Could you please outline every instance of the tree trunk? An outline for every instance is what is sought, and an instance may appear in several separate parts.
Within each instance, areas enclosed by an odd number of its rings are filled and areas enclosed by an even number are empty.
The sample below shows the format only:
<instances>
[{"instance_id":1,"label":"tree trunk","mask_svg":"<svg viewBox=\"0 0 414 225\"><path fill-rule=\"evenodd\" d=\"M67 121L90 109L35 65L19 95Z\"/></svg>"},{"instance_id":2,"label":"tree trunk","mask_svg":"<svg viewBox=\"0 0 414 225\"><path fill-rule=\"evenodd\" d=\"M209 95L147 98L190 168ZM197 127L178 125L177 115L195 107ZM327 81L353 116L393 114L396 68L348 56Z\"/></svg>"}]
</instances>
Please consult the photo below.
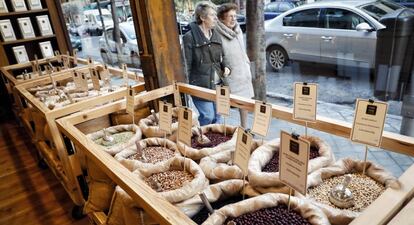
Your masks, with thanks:
<instances>
[{"instance_id":1,"label":"tree trunk","mask_svg":"<svg viewBox=\"0 0 414 225\"><path fill-rule=\"evenodd\" d=\"M266 67L265 51L264 12L264 0L259 0L255 1L247 1L246 8L246 25L247 53L250 60L251 61L252 78L255 96L254 98L262 101L266 101L266 75L265 71Z\"/></svg>"},{"instance_id":2,"label":"tree trunk","mask_svg":"<svg viewBox=\"0 0 414 225\"><path fill-rule=\"evenodd\" d=\"M118 63L121 68L122 61L121 63L122 48L121 43L121 39L119 25L119 21L116 14L116 7L115 0L111 0L111 10L114 27L113 32L113 37L115 42L117 53Z\"/></svg>"}]
</instances>

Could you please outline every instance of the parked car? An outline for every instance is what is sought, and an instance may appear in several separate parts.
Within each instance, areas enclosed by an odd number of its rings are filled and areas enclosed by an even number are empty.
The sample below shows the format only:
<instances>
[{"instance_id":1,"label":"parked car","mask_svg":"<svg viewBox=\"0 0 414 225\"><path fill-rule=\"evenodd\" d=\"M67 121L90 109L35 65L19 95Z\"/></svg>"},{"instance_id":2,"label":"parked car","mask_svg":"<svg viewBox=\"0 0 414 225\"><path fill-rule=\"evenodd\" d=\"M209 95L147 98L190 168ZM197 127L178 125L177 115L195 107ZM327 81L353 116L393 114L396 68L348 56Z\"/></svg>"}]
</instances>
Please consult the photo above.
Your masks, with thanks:
<instances>
[{"instance_id":1,"label":"parked car","mask_svg":"<svg viewBox=\"0 0 414 225\"><path fill-rule=\"evenodd\" d=\"M237 18L236 19L238 23L239 24L242 31L243 32L247 31L246 30L246 17L244 15L238 14L236 16Z\"/></svg>"},{"instance_id":2,"label":"parked car","mask_svg":"<svg viewBox=\"0 0 414 225\"><path fill-rule=\"evenodd\" d=\"M297 3L295 2L281 1L277 2L271 2L265 5L264 10L264 20L269 20L274 18L282 13L294 8L297 6Z\"/></svg>"},{"instance_id":3,"label":"parked car","mask_svg":"<svg viewBox=\"0 0 414 225\"><path fill-rule=\"evenodd\" d=\"M82 44L81 39L79 35L73 35L70 33L69 32L69 36L71 43L71 45L73 49L77 49L78 51L82 51Z\"/></svg>"},{"instance_id":4,"label":"parked car","mask_svg":"<svg viewBox=\"0 0 414 225\"><path fill-rule=\"evenodd\" d=\"M83 29L92 36L97 36L102 35L103 30L104 30L100 15L98 9L95 9L91 10L85 10L83 13L85 18L84 20L84 24ZM112 14L106 9L101 9L102 17L105 27L112 27L113 25Z\"/></svg>"},{"instance_id":5,"label":"parked car","mask_svg":"<svg viewBox=\"0 0 414 225\"><path fill-rule=\"evenodd\" d=\"M396 2L401 5L406 6L404 7L414 8L414 0L394 0L394 2Z\"/></svg>"},{"instance_id":6,"label":"parked car","mask_svg":"<svg viewBox=\"0 0 414 225\"><path fill-rule=\"evenodd\" d=\"M120 48L121 52L118 53L115 40L114 39L114 28L112 27L108 28L106 31L108 42L107 44L104 32L101 37L99 41L99 45L101 56L104 62L108 64L125 63L132 67L139 68L140 66L140 62L139 53L136 34L134 28L134 24L131 22L124 22L119 24L121 40L121 44Z\"/></svg>"},{"instance_id":7,"label":"parked car","mask_svg":"<svg viewBox=\"0 0 414 225\"><path fill-rule=\"evenodd\" d=\"M297 7L284 13L270 21L266 21L265 25L266 41L266 56L268 64L275 70L281 70L286 64L288 59L313 62L344 65L353 65L361 67L374 68L375 62L376 41L377 37L376 31L386 27L378 21L382 16L403 7L395 3L385 0L361 0L359 1L326 1L309 4Z\"/></svg>"}]
</instances>

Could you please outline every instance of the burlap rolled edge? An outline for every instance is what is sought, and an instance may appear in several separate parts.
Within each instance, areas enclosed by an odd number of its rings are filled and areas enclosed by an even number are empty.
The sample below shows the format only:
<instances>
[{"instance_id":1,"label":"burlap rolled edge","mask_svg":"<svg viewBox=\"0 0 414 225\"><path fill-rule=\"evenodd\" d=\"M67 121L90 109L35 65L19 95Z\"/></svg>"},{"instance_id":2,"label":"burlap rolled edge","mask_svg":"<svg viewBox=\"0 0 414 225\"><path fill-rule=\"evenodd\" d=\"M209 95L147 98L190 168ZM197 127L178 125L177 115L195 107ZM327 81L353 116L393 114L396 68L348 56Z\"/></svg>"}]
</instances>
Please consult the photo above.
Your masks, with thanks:
<instances>
[{"instance_id":1,"label":"burlap rolled edge","mask_svg":"<svg viewBox=\"0 0 414 225\"><path fill-rule=\"evenodd\" d=\"M222 225L229 216L235 218L247 213L253 212L262 209L276 206L280 204L287 205L289 196L285 194L275 193L268 193L255 197L236 203L225 206L220 209L215 211L202 225ZM327 218L323 212L319 208L304 200L292 196L290 199L290 209L298 213L305 219L310 223L316 225L326 225L330 224Z\"/></svg>"},{"instance_id":2,"label":"burlap rolled edge","mask_svg":"<svg viewBox=\"0 0 414 225\"><path fill-rule=\"evenodd\" d=\"M159 129L159 125L155 126L151 125L153 124L155 120L153 115L149 115L149 116L140 120L138 124L142 131L146 138L147 137L163 137L165 136L165 132ZM176 123L172 123L171 128L172 131L171 134L167 134L167 138L172 141L176 141L176 132L178 129L178 122L174 122ZM193 113L192 120L192 126L199 126L198 115L195 113ZM172 114L174 117L178 117L179 107L174 107L172 110ZM156 113L156 115L159 119L159 113Z\"/></svg>"},{"instance_id":3,"label":"burlap rolled edge","mask_svg":"<svg viewBox=\"0 0 414 225\"><path fill-rule=\"evenodd\" d=\"M214 147L208 148L196 149L186 145L178 140L177 145L178 149L181 153L183 155L194 160L199 160L204 157L210 155L220 152L228 150L234 150L236 145L237 137L237 127L229 125L225 126L221 124L210 124L201 127L203 133L210 131L220 133L224 133L224 129L226 130L226 134L233 134L232 138L228 141L220 144ZM198 132L197 128L192 128L192 134L193 136L199 133Z\"/></svg>"},{"instance_id":4,"label":"burlap rolled edge","mask_svg":"<svg viewBox=\"0 0 414 225\"><path fill-rule=\"evenodd\" d=\"M201 168L205 174L208 179L215 182L219 182L230 179L243 179L243 172L238 166L234 165L230 165L226 164L231 160L231 153L235 151L235 149L225 151L206 156L201 159L199 164ZM255 151L257 148L263 144L263 142L258 140L253 140L251 152Z\"/></svg>"},{"instance_id":5,"label":"burlap rolled edge","mask_svg":"<svg viewBox=\"0 0 414 225\"><path fill-rule=\"evenodd\" d=\"M140 128L136 125L135 124L131 124L125 125L124 124L120 125L112 126L105 129L111 134L113 134L125 131L135 131L135 133L133 137L129 139L126 143L123 143L112 146L108 148L103 147L107 153L113 156L121 151L127 147L135 144L135 141L140 140L142 137L142 132ZM103 129L99 131L89 134L85 135L93 141L103 137L104 135Z\"/></svg>"},{"instance_id":6,"label":"burlap rolled edge","mask_svg":"<svg viewBox=\"0 0 414 225\"><path fill-rule=\"evenodd\" d=\"M275 139L268 142L261 146L255 151L253 153L249 161L248 170L248 176L250 184L254 189L261 193L277 192L278 193L289 193L289 188L284 185L279 179L279 172L270 173L268 172L262 172L262 168L266 165L273 156L275 151L279 151L280 143L280 139ZM330 147L326 142L319 138L310 136L304 138L309 140L311 145L317 145L320 156L316 158L309 160L308 174L310 174L317 169L331 165L335 162L334 156L332 151Z\"/></svg>"},{"instance_id":7,"label":"burlap rolled edge","mask_svg":"<svg viewBox=\"0 0 414 225\"><path fill-rule=\"evenodd\" d=\"M167 171L172 170L182 170L184 169L193 175L194 179L192 181L185 184L180 188L175 190L167 191L157 193L168 201L172 203L177 203L187 199L193 196L205 188L209 183L203 172L197 163L190 159L178 156L170 159L161 163L157 167L147 168L142 168L138 169L133 172L134 174L138 174L141 179L145 179L153 174Z\"/></svg>"},{"instance_id":8,"label":"burlap rolled edge","mask_svg":"<svg viewBox=\"0 0 414 225\"><path fill-rule=\"evenodd\" d=\"M137 150L136 145L132 145L125 149L115 155L115 159L117 160L123 165L131 171L133 171L137 169L147 167L145 168L157 167L159 163L163 163L164 162L159 162L154 164L150 163L145 163L138 160L129 159L129 158L137 153ZM148 138L140 140L139 143L143 149L149 146L164 146L169 149L174 151L175 152L175 156L181 156L180 152L178 151L176 143L173 142L167 139L153 137L155 138Z\"/></svg>"},{"instance_id":9,"label":"burlap rolled edge","mask_svg":"<svg viewBox=\"0 0 414 225\"><path fill-rule=\"evenodd\" d=\"M310 175L308 177L308 188L314 187L322 183L326 179L351 173L362 173L364 165L364 161L349 158L345 158L338 161L334 164L332 166L319 169L315 171ZM305 197L314 204L321 208L324 213L325 213L332 224L335 225L349 224L350 222L361 214L361 212L356 212L349 210L343 209L343 210L335 208L325 204L316 201L309 197ZM366 175L370 177L376 181L382 184L387 188L390 187L390 188L399 189L400 185L398 179L393 176L383 168L370 161L367 161L366 168ZM306 198L299 193L295 193L296 197Z\"/></svg>"},{"instance_id":10,"label":"burlap rolled edge","mask_svg":"<svg viewBox=\"0 0 414 225\"><path fill-rule=\"evenodd\" d=\"M224 200L231 197L236 195L245 193L246 195L250 196L243 188L243 183L246 187L249 183L239 179L231 179L224 181L218 183L209 185L202 191L206 196L209 202L211 203L215 202L219 200ZM179 203L176 206L187 215L190 217L192 217L198 213L204 206L204 204L199 196L195 194L195 196L189 199Z\"/></svg>"}]
</instances>

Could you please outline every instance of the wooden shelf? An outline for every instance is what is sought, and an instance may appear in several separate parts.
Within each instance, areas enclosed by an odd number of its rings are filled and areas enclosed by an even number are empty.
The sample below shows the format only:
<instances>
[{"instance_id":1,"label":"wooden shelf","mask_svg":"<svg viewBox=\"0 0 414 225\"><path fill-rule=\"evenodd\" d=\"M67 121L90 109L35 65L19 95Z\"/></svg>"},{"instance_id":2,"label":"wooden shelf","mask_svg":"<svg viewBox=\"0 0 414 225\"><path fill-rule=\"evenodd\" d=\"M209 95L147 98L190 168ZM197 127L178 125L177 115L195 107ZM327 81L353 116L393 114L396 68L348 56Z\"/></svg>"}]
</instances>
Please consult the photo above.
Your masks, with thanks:
<instances>
[{"instance_id":1,"label":"wooden shelf","mask_svg":"<svg viewBox=\"0 0 414 225\"><path fill-rule=\"evenodd\" d=\"M56 36L54 35L48 35L46 36L41 36L33 38L24 39L20 39L12 41L2 42L0 44L3 45L8 45L17 44L33 41L37 41L45 39L53 38Z\"/></svg>"},{"instance_id":2,"label":"wooden shelf","mask_svg":"<svg viewBox=\"0 0 414 225\"><path fill-rule=\"evenodd\" d=\"M0 13L0 17L6 17L22 15L35 14L35 13L48 12L48 9L46 8L43 9L29 10L26 11L16 12Z\"/></svg>"}]
</instances>

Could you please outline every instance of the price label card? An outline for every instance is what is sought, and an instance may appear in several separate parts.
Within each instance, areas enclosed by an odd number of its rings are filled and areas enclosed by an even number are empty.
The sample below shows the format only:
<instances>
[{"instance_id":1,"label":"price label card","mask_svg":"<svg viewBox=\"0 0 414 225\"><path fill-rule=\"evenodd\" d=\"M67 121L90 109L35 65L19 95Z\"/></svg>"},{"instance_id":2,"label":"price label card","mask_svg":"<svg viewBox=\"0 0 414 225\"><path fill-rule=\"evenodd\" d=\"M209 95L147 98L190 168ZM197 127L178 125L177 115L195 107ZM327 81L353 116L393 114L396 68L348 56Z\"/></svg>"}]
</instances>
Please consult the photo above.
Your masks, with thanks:
<instances>
[{"instance_id":1,"label":"price label card","mask_svg":"<svg viewBox=\"0 0 414 225\"><path fill-rule=\"evenodd\" d=\"M86 92L88 91L88 87L87 78L85 73L81 73L80 78L80 91Z\"/></svg>"},{"instance_id":2,"label":"price label card","mask_svg":"<svg viewBox=\"0 0 414 225\"><path fill-rule=\"evenodd\" d=\"M177 140L182 142L186 145L191 146L191 142L192 130L191 131L192 125L192 110L188 108L184 107L180 107L178 117L178 124L179 122L178 129L178 136Z\"/></svg>"},{"instance_id":3,"label":"price label card","mask_svg":"<svg viewBox=\"0 0 414 225\"><path fill-rule=\"evenodd\" d=\"M308 167L309 156L310 150L310 143L306 140L299 137L297 139L290 134L284 131L281 131L280 153L279 156L279 177L280 181L294 189L306 196L307 183Z\"/></svg>"},{"instance_id":4,"label":"price label card","mask_svg":"<svg viewBox=\"0 0 414 225\"><path fill-rule=\"evenodd\" d=\"M54 53L56 57L58 63L61 63L62 61L62 57L59 51L57 50L55 51L54 52Z\"/></svg>"},{"instance_id":5,"label":"price label card","mask_svg":"<svg viewBox=\"0 0 414 225\"><path fill-rule=\"evenodd\" d=\"M179 88L176 81L173 82L174 88L174 102L176 106L182 106L181 97L181 96L179 92Z\"/></svg>"},{"instance_id":6,"label":"price label card","mask_svg":"<svg viewBox=\"0 0 414 225\"><path fill-rule=\"evenodd\" d=\"M251 136L253 135L248 132L246 132L243 128L239 127L238 126L237 135L236 149L234 155L234 164L235 164L242 170L244 175L246 176L248 172L248 164L250 156L253 137Z\"/></svg>"},{"instance_id":7,"label":"price label card","mask_svg":"<svg viewBox=\"0 0 414 225\"><path fill-rule=\"evenodd\" d=\"M357 99L355 114L353 125L351 133L351 141L357 142L373 146L379 147L381 143L384 126L385 121L388 107L388 104L384 102L376 102L368 100L361 99Z\"/></svg>"},{"instance_id":8,"label":"price label card","mask_svg":"<svg viewBox=\"0 0 414 225\"><path fill-rule=\"evenodd\" d=\"M230 114L230 91L228 86L216 86L216 101L217 113L224 116L229 116Z\"/></svg>"},{"instance_id":9,"label":"price label card","mask_svg":"<svg viewBox=\"0 0 414 225\"><path fill-rule=\"evenodd\" d=\"M98 71L95 69L91 69L91 75L93 86L94 89L98 91L100 91L100 87L99 80Z\"/></svg>"},{"instance_id":10,"label":"price label card","mask_svg":"<svg viewBox=\"0 0 414 225\"><path fill-rule=\"evenodd\" d=\"M134 116L134 110L135 106L134 102L135 90L130 86L128 86L127 91L127 95L126 110L129 115Z\"/></svg>"},{"instance_id":11,"label":"price label card","mask_svg":"<svg viewBox=\"0 0 414 225\"><path fill-rule=\"evenodd\" d=\"M77 71L73 71L72 73L72 77L75 84L76 90L79 91L81 87L81 79L80 75Z\"/></svg>"},{"instance_id":12,"label":"price label card","mask_svg":"<svg viewBox=\"0 0 414 225\"><path fill-rule=\"evenodd\" d=\"M317 84L312 83L308 84L301 83L297 82L298 83L294 83L294 103L293 118L297 120L312 121L316 121L317 101Z\"/></svg>"},{"instance_id":13,"label":"price label card","mask_svg":"<svg viewBox=\"0 0 414 225\"><path fill-rule=\"evenodd\" d=\"M255 105L254 120L252 130L252 132L258 135L260 135L264 137L267 136L268 131L271 120L272 112L272 108L270 104L266 104L260 101L256 101Z\"/></svg>"},{"instance_id":14,"label":"price label card","mask_svg":"<svg viewBox=\"0 0 414 225\"><path fill-rule=\"evenodd\" d=\"M101 71L97 71L99 72L100 80L103 80L104 81L108 79L109 77L109 70L107 65L106 64L103 66L103 70Z\"/></svg>"},{"instance_id":15,"label":"price label card","mask_svg":"<svg viewBox=\"0 0 414 225\"><path fill-rule=\"evenodd\" d=\"M126 64L122 64L122 75L126 85L128 84L128 77L127 70L127 66Z\"/></svg>"},{"instance_id":16,"label":"price label card","mask_svg":"<svg viewBox=\"0 0 414 225\"><path fill-rule=\"evenodd\" d=\"M69 59L69 54L66 55L68 56L63 57L63 63L64 69L68 69L69 67L69 62L70 64Z\"/></svg>"},{"instance_id":17,"label":"price label card","mask_svg":"<svg viewBox=\"0 0 414 225\"><path fill-rule=\"evenodd\" d=\"M172 104L166 102L160 101L159 102L159 126L160 130L164 131L170 134L172 132L171 128L172 122Z\"/></svg>"}]
</instances>

